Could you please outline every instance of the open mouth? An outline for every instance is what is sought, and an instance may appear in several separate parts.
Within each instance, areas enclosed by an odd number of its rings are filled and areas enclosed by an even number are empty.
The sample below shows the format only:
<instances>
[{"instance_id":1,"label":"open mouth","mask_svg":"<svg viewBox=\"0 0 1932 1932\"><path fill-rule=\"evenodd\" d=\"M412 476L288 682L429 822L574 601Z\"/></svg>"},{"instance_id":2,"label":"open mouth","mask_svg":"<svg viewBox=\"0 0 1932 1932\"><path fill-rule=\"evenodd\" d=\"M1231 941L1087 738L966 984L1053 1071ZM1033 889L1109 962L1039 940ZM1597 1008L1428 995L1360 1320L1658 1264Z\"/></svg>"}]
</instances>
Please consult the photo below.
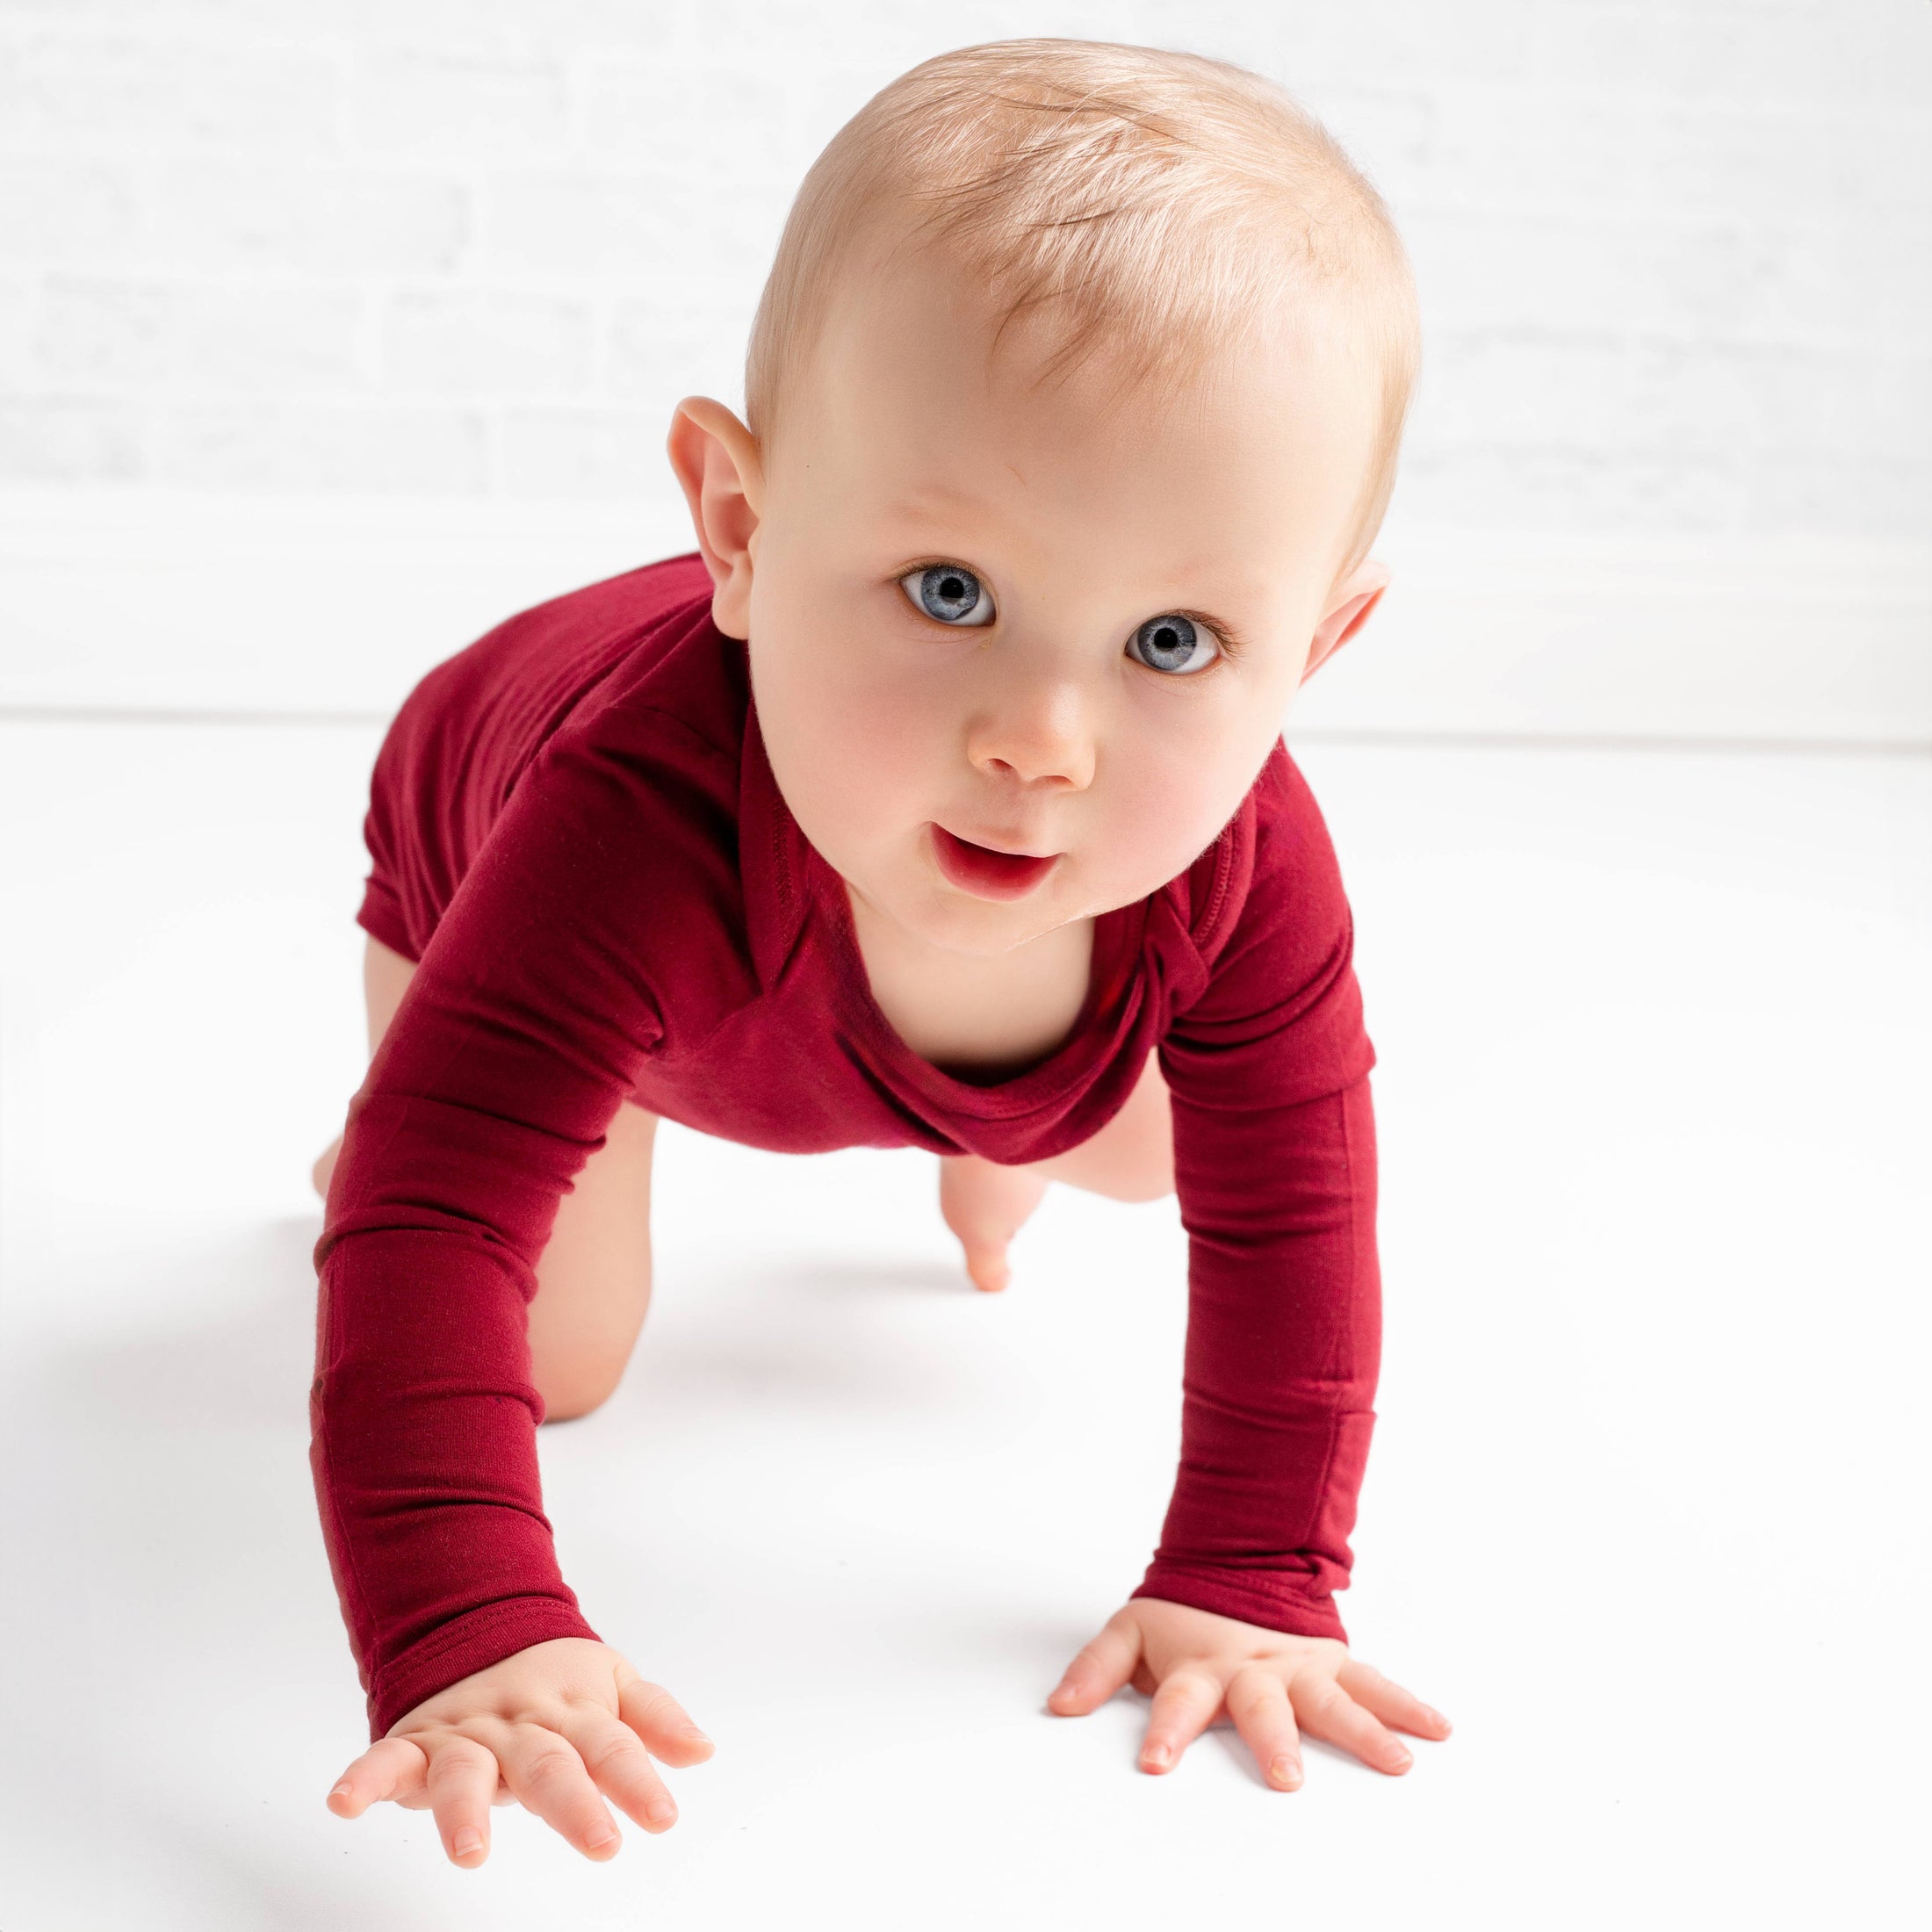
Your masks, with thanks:
<instances>
[{"instance_id":1,"label":"open mouth","mask_svg":"<svg viewBox=\"0 0 1932 1932\"><path fill-rule=\"evenodd\" d=\"M1060 854L1039 856L1006 853L963 840L933 822L934 846L941 869L948 881L962 890L991 900L1013 900L1025 896L1042 883L1056 863Z\"/></svg>"}]
</instances>

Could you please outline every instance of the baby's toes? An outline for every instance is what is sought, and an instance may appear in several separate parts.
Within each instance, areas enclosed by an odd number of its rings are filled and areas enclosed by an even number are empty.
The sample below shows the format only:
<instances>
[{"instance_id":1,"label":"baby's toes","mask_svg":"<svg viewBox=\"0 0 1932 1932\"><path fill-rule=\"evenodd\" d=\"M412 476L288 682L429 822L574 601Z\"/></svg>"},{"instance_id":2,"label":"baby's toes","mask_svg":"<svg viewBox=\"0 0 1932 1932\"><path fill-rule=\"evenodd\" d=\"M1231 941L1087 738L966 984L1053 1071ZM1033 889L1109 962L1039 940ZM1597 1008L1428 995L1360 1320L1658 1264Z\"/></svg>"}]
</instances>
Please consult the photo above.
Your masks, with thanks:
<instances>
[{"instance_id":1,"label":"baby's toes","mask_svg":"<svg viewBox=\"0 0 1932 1932\"><path fill-rule=\"evenodd\" d=\"M966 1249L966 1265L968 1273L977 1287L985 1292L998 1292L1006 1288L1011 1280L1012 1271L1004 1249L976 1248Z\"/></svg>"},{"instance_id":2,"label":"baby's toes","mask_svg":"<svg viewBox=\"0 0 1932 1932\"><path fill-rule=\"evenodd\" d=\"M1006 1257L1011 1240L1038 1205L1049 1185L1042 1177L1021 1168L1001 1166L974 1157L945 1157L941 1162L941 1202L943 1217L964 1249L968 1272L977 1287L991 1293L1005 1288L1012 1277Z\"/></svg>"}]
</instances>

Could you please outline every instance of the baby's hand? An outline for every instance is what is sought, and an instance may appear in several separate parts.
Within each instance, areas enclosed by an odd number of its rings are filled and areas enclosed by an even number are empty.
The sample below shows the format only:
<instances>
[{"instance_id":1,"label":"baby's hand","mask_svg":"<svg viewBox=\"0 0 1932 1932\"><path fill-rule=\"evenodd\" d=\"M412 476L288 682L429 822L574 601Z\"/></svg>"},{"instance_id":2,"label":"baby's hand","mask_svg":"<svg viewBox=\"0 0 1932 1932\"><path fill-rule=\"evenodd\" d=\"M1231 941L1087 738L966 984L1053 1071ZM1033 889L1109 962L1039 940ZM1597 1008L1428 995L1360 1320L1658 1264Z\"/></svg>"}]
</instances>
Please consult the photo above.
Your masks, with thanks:
<instances>
[{"instance_id":1,"label":"baby's hand","mask_svg":"<svg viewBox=\"0 0 1932 1932\"><path fill-rule=\"evenodd\" d=\"M1450 1721L1348 1652L1341 1641L1286 1634L1161 1599L1137 1597L1129 1601L1075 1658L1048 1703L1056 1714L1082 1715L1104 1704L1127 1682L1153 1699L1139 1763L1150 1772L1165 1772L1224 1707L1272 1784L1290 1791L1302 1783L1299 1728L1349 1750L1371 1766L1395 1775L1409 1769L1412 1756L1380 1719L1417 1735L1439 1740L1449 1735Z\"/></svg>"},{"instance_id":2,"label":"baby's hand","mask_svg":"<svg viewBox=\"0 0 1932 1932\"><path fill-rule=\"evenodd\" d=\"M594 1860L613 1857L622 1842L598 1786L646 1831L661 1832L675 1822L676 1809L645 1748L680 1769L703 1762L715 1748L667 1690L644 1679L617 1652L588 1639L566 1638L537 1643L458 1682L408 1712L349 1768L327 1800L337 1816L354 1819L376 1800L392 1799L412 1810L433 1807L443 1843L451 1861L472 1868L487 1856L489 1806L517 1799Z\"/></svg>"}]
</instances>

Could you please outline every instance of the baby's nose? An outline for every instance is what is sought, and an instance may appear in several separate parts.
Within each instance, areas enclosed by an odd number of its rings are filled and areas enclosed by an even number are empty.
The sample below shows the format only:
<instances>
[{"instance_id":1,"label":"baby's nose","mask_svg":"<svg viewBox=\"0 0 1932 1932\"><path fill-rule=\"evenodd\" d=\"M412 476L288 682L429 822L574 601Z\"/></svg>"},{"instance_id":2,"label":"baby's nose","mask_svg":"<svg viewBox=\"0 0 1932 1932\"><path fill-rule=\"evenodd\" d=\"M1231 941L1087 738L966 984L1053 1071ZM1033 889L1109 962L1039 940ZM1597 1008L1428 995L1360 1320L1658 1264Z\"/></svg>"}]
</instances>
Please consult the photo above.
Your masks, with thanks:
<instances>
[{"instance_id":1,"label":"baby's nose","mask_svg":"<svg viewBox=\"0 0 1932 1932\"><path fill-rule=\"evenodd\" d=\"M1092 782L1096 746L1087 708L1076 689L1064 683L1036 686L1025 694L1013 694L974 720L969 731L969 754L975 765L992 775L1029 785L1050 785L1067 789L1084 789Z\"/></svg>"},{"instance_id":2,"label":"baby's nose","mask_svg":"<svg viewBox=\"0 0 1932 1932\"><path fill-rule=\"evenodd\" d=\"M1071 792L1084 792L1093 781L1093 746L1090 739L1065 732L1006 731L982 736L971 757L981 771L1027 786L1050 786Z\"/></svg>"}]
</instances>

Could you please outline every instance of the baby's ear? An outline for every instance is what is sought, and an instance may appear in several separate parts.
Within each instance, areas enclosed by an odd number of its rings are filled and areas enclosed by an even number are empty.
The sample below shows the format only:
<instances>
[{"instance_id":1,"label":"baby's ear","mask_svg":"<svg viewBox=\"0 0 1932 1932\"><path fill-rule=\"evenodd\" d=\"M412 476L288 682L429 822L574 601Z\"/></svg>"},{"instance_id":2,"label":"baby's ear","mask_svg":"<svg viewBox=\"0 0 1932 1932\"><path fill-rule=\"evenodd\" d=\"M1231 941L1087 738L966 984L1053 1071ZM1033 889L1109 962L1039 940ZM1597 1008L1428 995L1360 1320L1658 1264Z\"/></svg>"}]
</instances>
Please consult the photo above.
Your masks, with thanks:
<instances>
[{"instance_id":1,"label":"baby's ear","mask_svg":"<svg viewBox=\"0 0 1932 1932\"><path fill-rule=\"evenodd\" d=\"M1301 676L1302 683L1361 629L1392 579L1388 566L1369 558L1335 589L1330 608L1316 626Z\"/></svg>"},{"instance_id":2,"label":"baby's ear","mask_svg":"<svg viewBox=\"0 0 1932 1932\"><path fill-rule=\"evenodd\" d=\"M748 638L753 536L758 525L763 484L761 454L755 437L731 410L710 397L687 397L676 407L666 449L685 494L701 553L714 580L713 620L724 635Z\"/></svg>"}]
</instances>

